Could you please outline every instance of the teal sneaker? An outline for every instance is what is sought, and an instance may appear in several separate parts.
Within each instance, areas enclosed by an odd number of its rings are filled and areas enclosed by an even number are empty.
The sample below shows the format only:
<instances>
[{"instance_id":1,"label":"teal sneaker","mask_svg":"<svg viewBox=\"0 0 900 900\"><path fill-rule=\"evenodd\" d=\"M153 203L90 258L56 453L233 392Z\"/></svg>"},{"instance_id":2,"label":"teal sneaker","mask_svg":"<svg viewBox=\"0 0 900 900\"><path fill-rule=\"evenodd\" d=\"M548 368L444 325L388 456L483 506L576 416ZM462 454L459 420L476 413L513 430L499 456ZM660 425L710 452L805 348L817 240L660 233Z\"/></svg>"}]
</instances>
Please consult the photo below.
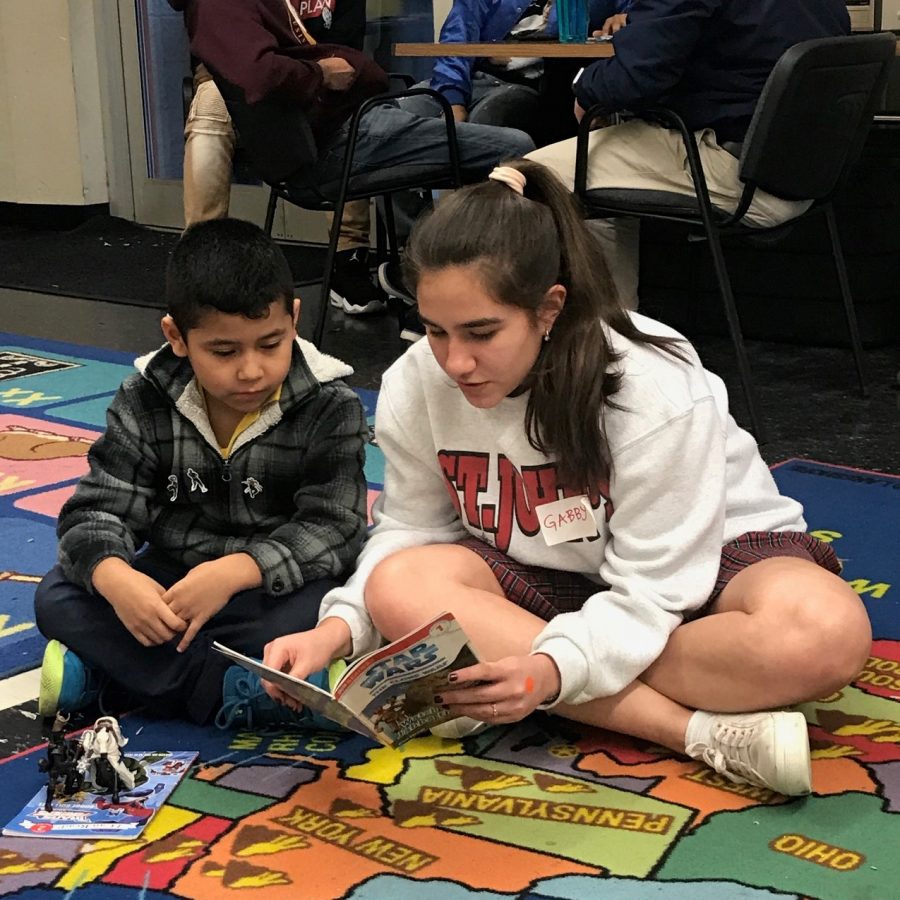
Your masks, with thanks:
<instances>
[{"instance_id":1,"label":"teal sneaker","mask_svg":"<svg viewBox=\"0 0 900 900\"><path fill-rule=\"evenodd\" d=\"M260 678L238 665L227 668L223 680L223 704L215 719L215 724L219 729L242 728L273 728L291 726L333 731L345 731L340 725L305 707L298 713L271 698L263 689ZM305 680L326 691L330 691L331 673L337 666L333 666L311 674Z\"/></svg>"},{"instance_id":2,"label":"teal sneaker","mask_svg":"<svg viewBox=\"0 0 900 900\"><path fill-rule=\"evenodd\" d=\"M99 673L89 667L73 652L57 640L50 640L44 652L41 669L38 708L39 714L45 717L54 717L58 711L70 713L79 711L98 701L101 685L101 678Z\"/></svg>"}]
</instances>

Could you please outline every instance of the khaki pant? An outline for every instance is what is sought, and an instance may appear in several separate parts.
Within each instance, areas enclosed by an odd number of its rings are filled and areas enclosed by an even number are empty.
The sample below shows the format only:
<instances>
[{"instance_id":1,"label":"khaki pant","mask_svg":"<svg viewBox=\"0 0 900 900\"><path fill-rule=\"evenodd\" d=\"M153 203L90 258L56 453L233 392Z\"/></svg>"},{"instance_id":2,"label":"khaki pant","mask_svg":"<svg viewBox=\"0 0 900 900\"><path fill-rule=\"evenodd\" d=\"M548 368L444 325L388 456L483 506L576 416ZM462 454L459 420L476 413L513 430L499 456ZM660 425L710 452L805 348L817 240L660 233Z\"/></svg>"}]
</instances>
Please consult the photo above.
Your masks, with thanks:
<instances>
[{"instance_id":1,"label":"khaki pant","mask_svg":"<svg viewBox=\"0 0 900 900\"><path fill-rule=\"evenodd\" d=\"M202 64L195 74L195 90L185 128L183 195L185 227L201 221L228 216L229 208L235 138L231 120L221 94ZM368 199L346 203L338 243L338 251L369 247L370 206ZM333 221L333 214L326 213L329 231Z\"/></svg>"},{"instance_id":2,"label":"khaki pant","mask_svg":"<svg viewBox=\"0 0 900 900\"><path fill-rule=\"evenodd\" d=\"M636 119L592 131L589 143L587 187L655 190L696 195L682 139L678 133ZM637 219L611 219L607 220L591 220L590 225L603 246L608 265L620 297L628 308L636 309L638 296L639 232ZM727 210L735 209L743 190L743 185L738 176L740 161L716 142L715 134L710 128L695 133L712 205ZM765 227L781 223L799 215L810 206L810 201L787 201L758 190L744 219L745 224ZM528 158L546 165L557 173L570 190L574 190L576 140L571 139L541 148L528 154Z\"/></svg>"},{"instance_id":3,"label":"khaki pant","mask_svg":"<svg viewBox=\"0 0 900 900\"><path fill-rule=\"evenodd\" d=\"M183 182L185 227L210 219L227 217L229 208L233 156L235 139L230 116L214 82L204 77L199 68L195 78L195 88L184 132L185 138Z\"/></svg>"}]
</instances>

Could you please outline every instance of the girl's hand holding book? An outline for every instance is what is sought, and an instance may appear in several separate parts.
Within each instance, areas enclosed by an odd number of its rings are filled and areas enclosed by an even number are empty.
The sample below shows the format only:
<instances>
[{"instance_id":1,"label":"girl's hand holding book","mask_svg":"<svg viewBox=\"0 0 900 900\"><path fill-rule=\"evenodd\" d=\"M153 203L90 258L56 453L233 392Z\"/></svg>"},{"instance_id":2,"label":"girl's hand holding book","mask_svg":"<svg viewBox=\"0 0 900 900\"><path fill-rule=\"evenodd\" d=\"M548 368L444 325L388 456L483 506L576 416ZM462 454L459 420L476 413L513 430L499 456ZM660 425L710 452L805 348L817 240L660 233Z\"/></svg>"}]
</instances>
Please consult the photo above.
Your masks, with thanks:
<instances>
[{"instance_id":1,"label":"girl's hand holding book","mask_svg":"<svg viewBox=\"0 0 900 900\"><path fill-rule=\"evenodd\" d=\"M524 718L547 700L556 696L560 689L560 677L554 661L545 653L506 657L498 661L481 663L450 673L447 686L435 696L435 702L448 707L456 716L465 716L494 724L515 722Z\"/></svg>"}]
</instances>

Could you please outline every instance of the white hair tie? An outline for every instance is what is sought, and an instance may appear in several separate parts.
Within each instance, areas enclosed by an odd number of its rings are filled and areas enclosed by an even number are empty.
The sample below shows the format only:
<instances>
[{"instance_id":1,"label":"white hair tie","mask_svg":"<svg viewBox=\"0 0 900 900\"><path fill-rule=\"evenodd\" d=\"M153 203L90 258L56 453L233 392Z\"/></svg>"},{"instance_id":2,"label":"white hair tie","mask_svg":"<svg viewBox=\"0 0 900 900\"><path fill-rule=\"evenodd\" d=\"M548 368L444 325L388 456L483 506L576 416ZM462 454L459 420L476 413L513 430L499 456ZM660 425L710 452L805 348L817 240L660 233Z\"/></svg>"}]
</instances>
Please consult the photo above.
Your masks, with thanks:
<instances>
[{"instance_id":1,"label":"white hair tie","mask_svg":"<svg viewBox=\"0 0 900 900\"><path fill-rule=\"evenodd\" d=\"M524 196L524 191L526 183L526 176L519 170L510 166L496 166L488 176L490 180L502 182L519 194Z\"/></svg>"}]
</instances>

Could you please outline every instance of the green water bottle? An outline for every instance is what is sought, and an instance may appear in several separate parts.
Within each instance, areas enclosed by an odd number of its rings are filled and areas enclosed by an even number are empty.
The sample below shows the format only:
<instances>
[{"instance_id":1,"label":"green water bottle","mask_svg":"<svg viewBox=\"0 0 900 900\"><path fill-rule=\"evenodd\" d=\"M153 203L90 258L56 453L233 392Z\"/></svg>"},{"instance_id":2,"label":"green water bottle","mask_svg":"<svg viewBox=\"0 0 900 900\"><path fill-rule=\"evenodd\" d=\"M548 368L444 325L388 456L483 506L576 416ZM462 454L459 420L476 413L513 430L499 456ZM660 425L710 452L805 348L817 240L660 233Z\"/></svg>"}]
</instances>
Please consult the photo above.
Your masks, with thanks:
<instances>
[{"instance_id":1,"label":"green water bottle","mask_svg":"<svg viewBox=\"0 0 900 900\"><path fill-rule=\"evenodd\" d=\"M587 0L556 0L559 32L559 41L567 43L583 42L587 41L589 19L587 5Z\"/></svg>"}]
</instances>

